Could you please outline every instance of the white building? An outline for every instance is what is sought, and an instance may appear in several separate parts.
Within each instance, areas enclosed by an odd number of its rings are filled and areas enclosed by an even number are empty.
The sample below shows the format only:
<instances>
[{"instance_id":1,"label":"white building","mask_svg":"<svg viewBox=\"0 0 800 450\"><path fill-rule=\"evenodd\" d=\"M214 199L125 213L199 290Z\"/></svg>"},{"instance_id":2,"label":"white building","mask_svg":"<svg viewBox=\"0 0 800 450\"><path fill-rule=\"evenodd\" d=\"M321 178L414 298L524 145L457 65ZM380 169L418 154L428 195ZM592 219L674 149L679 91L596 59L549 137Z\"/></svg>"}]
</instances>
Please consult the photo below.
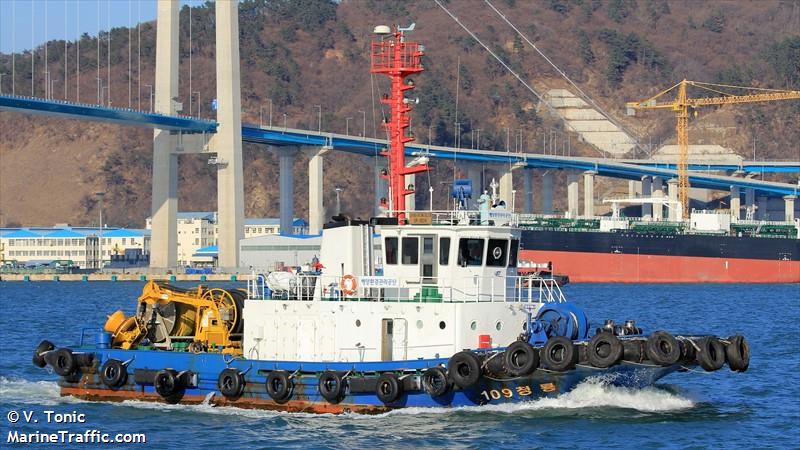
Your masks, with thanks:
<instances>
[{"instance_id":1,"label":"white building","mask_svg":"<svg viewBox=\"0 0 800 450\"><path fill-rule=\"evenodd\" d=\"M145 256L150 252L150 234L149 230L115 228L79 227L59 226L50 228L39 227L23 228L8 228L0 229L0 245L4 248L2 259L6 261L15 261L20 264L26 264L34 262L49 262L57 260L71 260L74 264L83 269L100 267L99 257L102 246L102 259L104 263L110 260L112 254L123 254L128 249L139 249ZM102 234L102 245L99 239Z\"/></svg>"},{"instance_id":2,"label":"white building","mask_svg":"<svg viewBox=\"0 0 800 450\"><path fill-rule=\"evenodd\" d=\"M182 266L211 265L216 258L218 234L217 215L213 212L178 212L177 217L177 255L178 265ZM244 230L245 238L280 234L280 221L276 218L249 218L244 220ZM293 234L298 235L305 235L308 231L308 225L304 219L295 219L293 223ZM151 230L151 218L147 217L146 222L146 228Z\"/></svg>"}]
</instances>

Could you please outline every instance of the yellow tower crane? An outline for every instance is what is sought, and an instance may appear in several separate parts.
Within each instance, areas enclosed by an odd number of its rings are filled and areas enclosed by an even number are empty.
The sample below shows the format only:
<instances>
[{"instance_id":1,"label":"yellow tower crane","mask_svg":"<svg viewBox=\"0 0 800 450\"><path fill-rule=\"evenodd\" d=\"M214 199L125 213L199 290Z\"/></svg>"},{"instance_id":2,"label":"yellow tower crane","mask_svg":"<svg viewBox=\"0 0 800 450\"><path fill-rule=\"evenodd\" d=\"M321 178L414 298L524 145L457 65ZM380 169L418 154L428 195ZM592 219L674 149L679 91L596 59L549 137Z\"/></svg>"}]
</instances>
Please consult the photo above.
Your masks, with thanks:
<instances>
[{"instance_id":1,"label":"yellow tower crane","mask_svg":"<svg viewBox=\"0 0 800 450\"><path fill-rule=\"evenodd\" d=\"M800 91L768 89L688 81L684 79L675 85L643 101L626 103L628 115L634 115L636 109L670 109L677 114L677 123L676 130L679 150L678 171L678 179L679 197L683 210L683 217L688 217L689 208L688 197L689 186L688 173L688 128L689 108L698 108L702 106L748 103L781 100L800 99ZM691 86L713 92L717 96L698 98L688 98L687 93L687 86ZM659 101L658 99L677 89L677 97L670 101ZM731 89L757 91L761 93L749 93L741 94L726 92Z\"/></svg>"}]
</instances>

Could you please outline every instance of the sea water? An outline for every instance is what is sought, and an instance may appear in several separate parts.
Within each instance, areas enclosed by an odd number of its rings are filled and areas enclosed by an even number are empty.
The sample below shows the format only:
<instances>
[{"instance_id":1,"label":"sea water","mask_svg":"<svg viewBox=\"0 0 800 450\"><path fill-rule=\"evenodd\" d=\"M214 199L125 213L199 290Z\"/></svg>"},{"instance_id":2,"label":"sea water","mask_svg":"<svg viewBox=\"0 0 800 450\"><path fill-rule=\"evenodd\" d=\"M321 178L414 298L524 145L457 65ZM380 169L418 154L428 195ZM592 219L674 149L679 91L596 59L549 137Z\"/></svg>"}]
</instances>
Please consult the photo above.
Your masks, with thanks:
<instances>
[{"instance_id":1,"label":"sea water","mask_svg":"<svg viewBox=\"0 0 800 450\"><path fill-rule=\"evenodd\" d=\"M236 449L243 448L588 448L800 448L800 285L707 285L575 284L564 287L567 298L583 308L596 326L606 319L633 319L648 332L664 329L674 333L744 334L751 344L751 367L746 373L734 373L725 368L714 373L696 372L671 374L652 387L637 389L612 387L597 383L583 383L565 396L512 405L433 409L411 408L374 416L350 414L341 416L281 413L221 407L169 405L130 401L122 403L92 403L59 396L55 374L31 365L31 353L39 341L46 338L60 347L78 342L83 327L98 329L110 313L120 308L131 315L143 283L125 282L54 282L20 283L0 282L0 448L55 447L51 445L8 444L9 433L43 434L64 431L78 435L92 429L114 436L118 433L144 433L148 443L133 445L64 444L64 448ZM83 421L54 422L47 416L81 417Z\"/></svg>"}]
</instances>

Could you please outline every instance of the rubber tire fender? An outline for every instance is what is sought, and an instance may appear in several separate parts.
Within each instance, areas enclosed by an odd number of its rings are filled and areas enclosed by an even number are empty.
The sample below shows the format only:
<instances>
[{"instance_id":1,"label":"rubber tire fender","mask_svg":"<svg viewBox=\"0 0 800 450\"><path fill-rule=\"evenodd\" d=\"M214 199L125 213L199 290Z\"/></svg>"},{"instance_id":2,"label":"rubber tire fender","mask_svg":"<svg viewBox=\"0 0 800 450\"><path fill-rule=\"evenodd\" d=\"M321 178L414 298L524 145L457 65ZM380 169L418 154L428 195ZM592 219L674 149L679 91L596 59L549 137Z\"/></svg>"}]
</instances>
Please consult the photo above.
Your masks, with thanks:
<instances>
[{"instance_id":1,"label":"rubber tire fender","mask_svg":"<svg viewBox=\"0 0 800 450\"><path fill-rule=\"evenodd\" d=\"M287 402L291 397L294 386L289 376L288 372L280 370L276 371L271 371L267 377L266 384L266 391L272 400L280 404Z\"/></svg>"},{"instance_id":2,"label":"rubber tire fender","mask_svg":"<svg viewBox=\"0 0 800 450\"><path fill-rule=\"evenodd\" d=\"M43 339L38 345L33 353L32 362L34 365L40 368L44 368L47 364L42 354L49 351L55 349L55 345L49 341Z\"/></svg>"},{"instance_id":3,"label":"rubber tire fender","mask_svg":"<svg viewBox=\"0 0 800 450\"><path fill-rule=\"evenodd\" d=\"M697 343L699 350L697 353L697 361L702 368L707 371L715 371L719 369L724 365L726 357L726 351L725 346L715 337L711 336L707 336L700 339Z\"/></svg>"},{"instance_id":4,"label":"rubber tire fender","mask_svg":"<svg viewBox=\"0 0 800 450\"><path fill-rule=\"evenodd\" d=\"M650 335L647 339L645 347L647 357L654 363L661 366L669 366L677 363L681 356L681 348L676 338L669 333L664 331L657 331Z\"/></svg>"},{"instance_id":5,"label":"rubber tire fender","mask_svg":"<svg viewBox=\"0 0 800 450\"><path fill-rule=\"evenodd\" d=\"M219 376L217 385L222 395L229 399L237 398L241 396L244 391L245 383L244 375L237 369L229 367L221 371Z\"/></svg>"},{"instance_id":6,"label":"rubber tire fender","mask_svg":"<svg viewBox=\"0 0 800 450\"><path fill-rule=\"evenodd\" d=\"M50 363L56 373L61 376L68 377L74 373L77 367L76 363L75 356L71 350L67 348L60 348L54 352Z\"/></svg>"},{"instance_id":7,"label":"rubber tire fender","mask_svg":"<svg viewBox=\"0 0 800 450\"><path fill-rule=\"evenodd\" d=\"M379 400L380 400L385 404L389 404L398 400L402 394L403 390L402 385L397 376L393 373L386 372L386 373L381 374L376 383L376 394Z\"/></svg>"},{"instance_id":8,"label":"rubber tire fender","mask_svg":"<svg viewBox=\"0 0 800 450\"><path fill-rule=\"evenodd\" d=\"M516 377L531 375L538 367L540 360L539 355L539 351L524 341L516 341L507 347L504 353L504 359L506 370L512 375Z\"/></svg>"},{"instance_id":9,"label":"rubber tire fender","mask_svg":"<svg viewBox=\"0 0 800 450\"><path fill-rule=\"evenodd\" d=\"M626 361L638 363L642 363L645 358L645 351L644 347L645 341L640 339L622 340L623 350L623 355L622 359Z\"/></svg>"},{"instance_id":10,"label":"rubber tire fender","mask_svg":"<svg viewBox=\"0 0 800 450\"><path fill-rule=\"evenodd\" d=\"M481 360L475 353L466 350L457 353L450 358L447 365L448 369L448 373L450 377L456 385L462 388L468 388L474 385L479 381L481 373Z\"/></svg>"},{"instance_id":11,"label":"rubber tire fender","mask_svg":"<svg viewBox=\"0 0 800 450\"><path fill-rule=\"evenodd\" d=\"M737 335L729 338L729 343L725 348L725 352L730 370L737 372L743 372L748 369L750 360L750 348L744 336Z\"/></svg>"},{"instance_id":12,"label":"rubber tire fender","mask_svg":"<svg viewBox=\"0 0 800 450\"><path fill-rule=\"evenodd\" d=\"M161 397L166 399L172 396L178 392L180 388L180 381L175 370L171 369L163 369L156 373L153 380L153 384L156 391Z\"/></svg>"},{"instance_id":13,"label":"rubber tire fender","mask_svg":"<svg viewBox=\"0 0 800 450\"><path fill-rule=\"evenodd\" d=\"M435 366L427 369L423 374L421 382L424 391L432 397L439 397L445 395L451 390L452 386L451 382L447 375L446 371L443 367Z\"/></svg>"},{"instance_id":14,"label":"rubber tire fender","mask_svg":"<svg viewBox=\"0 0 800 450\"><path fill-rule=\"evenodd\" d=\"M124 364L120 361L116 359L108 359L102 366L100 372L100 377L103 384L110 388L116 388L121 386L127 382L127 370Z\"/></svg>"},{"instance_id":15,"label":"rubber tire fender","mask_svg":"<svg viewBox=\"0 0 800 450\"><path fill-rule=\"evenodd\" d=\"M622 344L618 338L613 333L599 333L592 337L587 346L587 358L590 365L599 368L607 368L619 363L623 355L624 349Z\"/></svg>"},{"instance_id":16,"label":"rubber tire fender","mask_svg":"<svg viewBox=\"0 0 800 450\"><path fill-rule=\"evenodd\" d=\"M547 368L554 371L562 372L574 369L577 363L578 353L570 339L562 336L556 336L549 339L540 353L540 359Z\"/></svg>"},{"instance_id":17,"label":"rubber tire fender","mask_svg":"<svg viewBox=\"0 0 800 450\"><path fill-rule=\"evenodd\" d=\"M318 388L321 396L326 399L329 403L336 404L341 402L344 391L344 381L342 377L339 373L330 370L326 370L319 376Z\"/></svg>"}]
</instances>

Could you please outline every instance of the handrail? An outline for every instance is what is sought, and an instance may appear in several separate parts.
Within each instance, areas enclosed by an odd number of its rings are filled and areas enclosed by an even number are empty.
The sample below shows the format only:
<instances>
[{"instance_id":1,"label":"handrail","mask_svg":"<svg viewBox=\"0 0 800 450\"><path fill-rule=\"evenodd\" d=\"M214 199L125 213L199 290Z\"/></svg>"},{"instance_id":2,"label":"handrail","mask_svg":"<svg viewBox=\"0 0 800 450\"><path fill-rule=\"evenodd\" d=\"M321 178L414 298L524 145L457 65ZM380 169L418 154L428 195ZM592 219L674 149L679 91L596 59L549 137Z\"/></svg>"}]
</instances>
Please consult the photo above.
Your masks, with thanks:
<instances>
[{"instance_id":1,"label":"handrail","mask_svg":"<svg viewBox=\"0 0 800 450\"><path fill-rule=\"evenodd\" d=\"M252 300L327 301L387 302L438 303L476 303L481 302L504 303L510 302L531 303L558 303L567 301L556 280L551 278L543 278L537 275L521 275L509 277L489 277L472 276L454 280L452 284L440 284L442 280L431 277L431 281L411 284L405 279L390 277L356 277L356 286L353 293L345 293L341 287L343 277L311 274L293 274L291 279L286 282L286 289L271 288L267 290L265 275L253 273L248 281L248 298ZM385 281L376 285L364 281L375 283L375 279ZM265 285L258 285L262 279Z\"/></svg>"}]
</instances>

